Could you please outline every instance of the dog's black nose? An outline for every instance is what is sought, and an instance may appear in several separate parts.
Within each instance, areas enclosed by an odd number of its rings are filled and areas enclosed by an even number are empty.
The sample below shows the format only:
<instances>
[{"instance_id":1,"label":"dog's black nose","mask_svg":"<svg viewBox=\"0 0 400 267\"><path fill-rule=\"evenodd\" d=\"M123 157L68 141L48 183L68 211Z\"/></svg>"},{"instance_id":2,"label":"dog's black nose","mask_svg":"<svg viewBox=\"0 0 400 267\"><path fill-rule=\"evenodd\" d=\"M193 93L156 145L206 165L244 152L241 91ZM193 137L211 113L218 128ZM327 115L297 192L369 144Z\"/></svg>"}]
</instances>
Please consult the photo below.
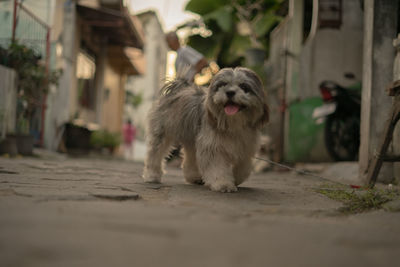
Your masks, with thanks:
<instances>
[{"instance_id":1,"label":"dog's black nose","mask_svg":"<svg viewBox=\"0 0 400 267\"><path fill-rule=\"evenodd\" d=\"M228 98L231 98L235 95L235 91L227 91L226 94Z\"/></svg>"}]
</instances>

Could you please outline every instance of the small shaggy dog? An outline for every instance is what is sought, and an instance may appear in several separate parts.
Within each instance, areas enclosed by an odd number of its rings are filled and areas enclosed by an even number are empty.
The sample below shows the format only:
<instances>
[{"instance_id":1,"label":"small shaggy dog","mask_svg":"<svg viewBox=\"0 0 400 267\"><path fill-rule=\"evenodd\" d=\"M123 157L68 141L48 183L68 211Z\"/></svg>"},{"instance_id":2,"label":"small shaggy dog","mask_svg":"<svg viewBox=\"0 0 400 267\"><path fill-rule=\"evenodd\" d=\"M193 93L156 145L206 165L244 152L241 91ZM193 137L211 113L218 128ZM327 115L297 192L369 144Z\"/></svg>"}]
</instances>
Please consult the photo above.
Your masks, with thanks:
<instances>
[{"instance_id":1,"label":"small shaggy dog","mask_svg":"<svg viewBox=\"0 0 400 267\"><path fill-rule=\"evenodd\" d=\"M161 182L162 170L162 161L172 145L182 144L184 150L183 171L186 181L190 183L204 184L214 191L227 192L237 191L237 186L245 181L250 174L252 167L252 159L258 147L258 141L261 127L268 121L268 109L262 83L257 75L252 71L246 68L226 68L219 71L212 81L206 92L201 88L178 79L166 84L163 88L161 97L156 101L149 114L149 119L147 143L148 147L143 176L145 182Z\"/></svg>"}]
</instances>

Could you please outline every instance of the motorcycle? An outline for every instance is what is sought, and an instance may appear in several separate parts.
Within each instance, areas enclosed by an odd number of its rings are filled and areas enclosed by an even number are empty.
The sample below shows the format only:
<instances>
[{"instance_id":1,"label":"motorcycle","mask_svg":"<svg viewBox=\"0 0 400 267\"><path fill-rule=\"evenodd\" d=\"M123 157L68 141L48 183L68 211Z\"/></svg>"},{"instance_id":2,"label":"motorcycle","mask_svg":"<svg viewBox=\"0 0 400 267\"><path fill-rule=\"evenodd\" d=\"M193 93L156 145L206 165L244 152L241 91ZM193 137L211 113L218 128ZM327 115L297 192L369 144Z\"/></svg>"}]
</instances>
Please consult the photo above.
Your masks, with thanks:
<instances>
[{"instance_id":1,"label":"motorcycle","mask_svg":"<svg viewBox=\"0 0 400 267\"><path fill-rule=\"evenodd\" d=\"M336 161L352 161L357 159L360 141L360 127L361 91L361 82L352 87L345 88L332 81L324 81L318 86L324 103L322 106L315 108L312 115L318 124L325 122L324 137L325 145L330 156Z\"/></svg>"}]
</instances>

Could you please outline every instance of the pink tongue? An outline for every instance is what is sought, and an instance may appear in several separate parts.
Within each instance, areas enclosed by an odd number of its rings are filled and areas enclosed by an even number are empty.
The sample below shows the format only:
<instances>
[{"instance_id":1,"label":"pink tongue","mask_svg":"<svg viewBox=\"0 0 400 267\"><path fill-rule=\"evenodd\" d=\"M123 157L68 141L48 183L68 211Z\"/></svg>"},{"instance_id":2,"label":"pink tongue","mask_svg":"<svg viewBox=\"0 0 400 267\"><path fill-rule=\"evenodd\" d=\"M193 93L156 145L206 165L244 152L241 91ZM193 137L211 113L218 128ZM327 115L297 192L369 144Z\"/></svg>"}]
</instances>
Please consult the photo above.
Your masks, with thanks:
<instances>
[{"instance_id":1,"label":"pink tongue","mask_svg":"<svg viewBox=\"0 0 400 267\"><path fill-rule=\"evenodd\" d=\"M225 106L224 110L227 115L233 115L237 113L239 109L240 108L236 105L228 105L226 106Z\"/></svg>"}]
</instances>

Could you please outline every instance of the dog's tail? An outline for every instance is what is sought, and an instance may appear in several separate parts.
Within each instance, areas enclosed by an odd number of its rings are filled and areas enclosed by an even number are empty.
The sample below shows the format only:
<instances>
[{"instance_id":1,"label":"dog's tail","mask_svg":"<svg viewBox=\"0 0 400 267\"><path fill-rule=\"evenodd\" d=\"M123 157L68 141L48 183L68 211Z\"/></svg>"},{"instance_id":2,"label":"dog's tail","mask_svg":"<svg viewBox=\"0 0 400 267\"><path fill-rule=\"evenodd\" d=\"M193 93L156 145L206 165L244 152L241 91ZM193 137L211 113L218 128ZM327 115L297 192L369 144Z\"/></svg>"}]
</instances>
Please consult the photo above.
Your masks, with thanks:
<instances>
[{"instance_id":1,"label":"dog's tail","mask_svg":"<svg viewBox=\"0 0 400 267\"><path fill-rule=\"evenodd\" d=\"M182 89L193 85L193 81L189 81L187 77L188 77L188 73L190 72L190 68L188 66L183 68L178 72L176 74L176 78L170 81L167 81L161 89L160 93L162 94L160 95L167 95L174 94Z\"/></svg>"},{"instance_id":2,"label":"dog's tail","mask_svg":"<svg viewBox=\"0 0 400 267\"><path fill-rule=\"evenodd\" d=\"M173 80L169 81L167 81L161 89L160 91L161 95L170 95L175 94L184 88L191 86L191 83L186 80L186 79L179 77L178 77Z\"/></svg>"}]
</instances>

